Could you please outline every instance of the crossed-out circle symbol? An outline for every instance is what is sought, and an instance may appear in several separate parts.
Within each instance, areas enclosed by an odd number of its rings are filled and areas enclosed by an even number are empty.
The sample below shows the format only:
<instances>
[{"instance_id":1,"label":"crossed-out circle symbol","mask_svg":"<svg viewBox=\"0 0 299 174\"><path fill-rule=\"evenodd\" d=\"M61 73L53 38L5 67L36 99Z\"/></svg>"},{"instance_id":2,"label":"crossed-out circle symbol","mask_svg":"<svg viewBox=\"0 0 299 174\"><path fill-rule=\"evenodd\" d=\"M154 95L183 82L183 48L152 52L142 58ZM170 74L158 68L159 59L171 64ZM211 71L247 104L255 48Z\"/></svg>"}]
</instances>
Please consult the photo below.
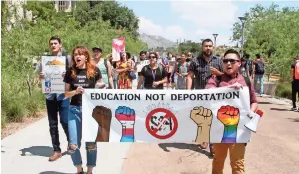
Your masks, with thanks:
<instances>
[{"instance_id":1,"label":"crossed-out circle symbol","mask_svg":"<svg viewBox=\"0 0 299 174\"><path fill-rule=\"evenodd\" d=\"M166 139L172 137L176 132L178 128L178 122L176 118L172 112L166 109L162 108L157 108L153 110L147 115L145 125L146 123L146 128L149 133L156 138L161 139ZM164 122L168 120L169 118L173 120L173 128L168 134L164 135L160 135L158 134L159 130L164 124ZM156 113L160 113L159 112L165 113L165 114L162 120L157 127L152 130L150 126L151 117L155 116Z\"/></svg>"}]
</instances>

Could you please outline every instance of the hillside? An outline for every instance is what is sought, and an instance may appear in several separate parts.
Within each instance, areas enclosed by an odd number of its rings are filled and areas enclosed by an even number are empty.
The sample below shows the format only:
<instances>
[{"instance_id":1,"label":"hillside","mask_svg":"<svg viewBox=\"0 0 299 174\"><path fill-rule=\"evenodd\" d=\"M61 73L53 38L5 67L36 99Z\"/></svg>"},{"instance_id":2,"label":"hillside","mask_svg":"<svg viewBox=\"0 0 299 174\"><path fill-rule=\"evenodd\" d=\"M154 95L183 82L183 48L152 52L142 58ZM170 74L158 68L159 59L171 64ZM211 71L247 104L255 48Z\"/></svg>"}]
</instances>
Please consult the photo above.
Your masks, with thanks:
<instances>
[{"instance_id":1,"label":"hillside","mask_svg":"<svg viewBox=\"0 0 299 174\"><path fill-rule=\"evenodd\" d=\"M176 45L176 43L172 41L171 41L160 36L152 35L148 35L144 33L142 34L140 34L139 39L148 44L148 48L165 47L163 48L172 47Z\"/></svg>"}]
</instances>

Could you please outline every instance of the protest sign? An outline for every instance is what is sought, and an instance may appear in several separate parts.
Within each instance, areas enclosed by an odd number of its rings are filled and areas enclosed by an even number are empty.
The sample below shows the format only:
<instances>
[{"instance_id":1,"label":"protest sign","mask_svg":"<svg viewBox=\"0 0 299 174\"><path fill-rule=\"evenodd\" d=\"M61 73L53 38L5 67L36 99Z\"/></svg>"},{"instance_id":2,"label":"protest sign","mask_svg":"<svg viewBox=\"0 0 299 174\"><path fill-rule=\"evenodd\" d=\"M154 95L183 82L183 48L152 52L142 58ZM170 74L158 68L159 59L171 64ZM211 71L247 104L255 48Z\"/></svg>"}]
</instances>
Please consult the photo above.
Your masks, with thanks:
<instances>
[{"instance_id":1,"label":"protest sign","mask_svg":"<svg viewBox=\"0 0 299 174\"><path fill-rule=\"evenodd\" d=\"M120 53L124 51L125 51L125 38L116 38L112 40L112 57L113 57L112 61L119 61L120 59Z\"/></svg>"},{"instance_id":2,"label":"protest sign","mask_svg":"<svg viewBox=\"0 0 299 174\"><path fill-rule=\"evenodd\" d=\"M135 64L138 64L136 65L137 69L137 72L141 72L141 71L143 67L149 64L149 60L143 60L141 61Z\"/></svg>"},{"instance_id":3,"label":"protest sign","mask_svg":"<svg viewBox=\"0 0 299 174\"><path fill-rule=\"evenodd\" d=\"M85 89L83 96L82 112L83 140L90 142L94 142L100 137L106 137L104 141L115 142L188 142L235 143L247 143L250 139L251 131L244 126L251 119L247 116L250 112L249 95L248 87L244 87L243 89L237 90L229 88L219 88L200 90L174 90L165 92L164 90L117 90Z\"/></svg>"},{"instance_id":4,"label":"protest sign","mask_svg":"<svg viewBox=\"0 0 299 174\"><path fill-rule=\"evenodd\" d=\"M168 73L174 72L173 71L175 67L176 61L169 61L168 64L168 70L167 68Z\"/></svg>"},{"instance_id":5,"label":"protest sign","mask_svg":"<svg viewBox=\"0 0 299 174\"><path fill-rule=\"evenodd\" d=\"M43 71L45 77L42 81L42 92L45 93L64 93L65 91L65 84L63 81L62 73L66 71L65 69L66 67L66 57L64 56L42 56L42 73Z\"/></svg>"}]
</instances>

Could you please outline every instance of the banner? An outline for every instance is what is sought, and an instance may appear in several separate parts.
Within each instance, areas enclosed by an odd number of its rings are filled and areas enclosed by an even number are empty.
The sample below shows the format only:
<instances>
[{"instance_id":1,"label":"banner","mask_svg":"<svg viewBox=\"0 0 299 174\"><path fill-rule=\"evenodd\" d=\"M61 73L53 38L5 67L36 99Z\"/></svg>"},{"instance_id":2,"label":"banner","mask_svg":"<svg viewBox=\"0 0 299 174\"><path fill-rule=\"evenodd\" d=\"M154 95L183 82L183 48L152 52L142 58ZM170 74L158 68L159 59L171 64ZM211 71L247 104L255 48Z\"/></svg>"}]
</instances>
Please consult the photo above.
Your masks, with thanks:
<instances>
[{"instance_id":1,"label":"banner","mask_svg":"<svg viewBox=\"0 0 299 174\"><path fill-rule=\"evenodd\" d=\"M113 60L111 61L119 61L120 59L120 53L124 51L125 51L125 38L115 38L117 39L113 39L112 42L112 54Z\"/></svg>"},{"instance_id":2,"label":"banner","mask_svg":"<svg viewBox=\"0 0 299 174\"><path fill-rule=\"evenodd\" d=\"M42 92L45 93L64 93L65 91L65 84L63 81L62 73L66 71L65 68L66 61L66 57L64 56L42 56L42 61L41 59L42 67L42 73L43 71L45 77L42 81Z\"/></svg>"},{"instance_id":3,"label":"banner","mask_svg":"<svg viewBox=\"0 0 299 174\"><path fill-rule=\"evenodd\" d=\"M243 89L237 90L229 88L219 88L200 90L119 90L85 89L83 96L82 113L83 139L88 142L100 141L119 142L187 142L238 143L246 143L250 141L251 131L244 126L250 121L248 114L250 113L249 94L248 88L244 87Z\"/></svg>"}]
</instances>

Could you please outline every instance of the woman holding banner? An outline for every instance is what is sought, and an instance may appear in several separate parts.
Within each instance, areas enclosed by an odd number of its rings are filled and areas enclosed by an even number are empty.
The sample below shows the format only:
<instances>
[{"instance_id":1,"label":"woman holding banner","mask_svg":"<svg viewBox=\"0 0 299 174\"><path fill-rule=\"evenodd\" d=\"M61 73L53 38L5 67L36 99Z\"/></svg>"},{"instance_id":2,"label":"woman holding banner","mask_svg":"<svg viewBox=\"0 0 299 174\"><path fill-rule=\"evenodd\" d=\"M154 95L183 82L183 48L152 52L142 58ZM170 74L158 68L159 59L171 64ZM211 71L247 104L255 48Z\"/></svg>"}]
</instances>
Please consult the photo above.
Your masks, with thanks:
<instances>
[{"instance_id":1,"label":"woman holding banner","mask_svg":"<svg viewBox=\"0 0 299 174\"><path fill-rule=\"evenodd\" d=\"M128 61L126 52L121 52L120 55L120 61L117 62L116 67L116 72L120 74L118 74L118 79L117 83L118 89L132 89L132 82L135 77L137 76L133 77L135 74L133 74L134 72L133 64L132 60L129 60ZM130 54L127 55L130 56Z\"/></svg>"},{"instance_id":2,"label":"woman holding banner","mask_svg":"<svg viewBox=\"0 0 299 174\"><path fill-rule=\"evenodd\" d=\"M74 48L72 52L72 67L66 73L64 79L65 84L66 82L65 93L65 97L71 99L68 117L69 133L70 138L69 142L71 157L74 165L77 169L77 173L82 174L84 173L82 166L82 160L80 151L82 134L82 96L85 88L95 88L96 86L101 89L105 85L102 81L102 77L99 69L93 64L91 56L89 50L85 47L79 46ZM96 166L97 152L96 142L86 142L87 160L88 174L91 174L94 166Z\"/></svg>"}]
</instances>

